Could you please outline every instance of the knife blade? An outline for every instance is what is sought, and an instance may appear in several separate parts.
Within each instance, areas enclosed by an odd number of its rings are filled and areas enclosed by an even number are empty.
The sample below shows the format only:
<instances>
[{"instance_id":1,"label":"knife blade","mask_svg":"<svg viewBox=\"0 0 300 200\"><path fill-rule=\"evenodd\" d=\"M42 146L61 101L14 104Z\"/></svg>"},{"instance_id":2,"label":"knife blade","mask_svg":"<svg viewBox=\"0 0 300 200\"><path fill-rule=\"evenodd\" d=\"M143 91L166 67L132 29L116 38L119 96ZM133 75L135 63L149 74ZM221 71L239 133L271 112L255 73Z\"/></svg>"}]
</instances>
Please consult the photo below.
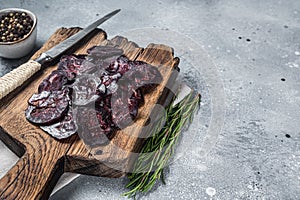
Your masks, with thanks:
<instances>
[{"instance_id":1,"label":"knife blade","mask_svg":"<svg viewBox=\"0 0 300 200\"><path fill-rule=\"evenodd\" d=\"M41 69L44 64L51 61L61 55L72 47L76 44L95 29L101 24L119 12L120 12L120 9L117 9L94 22L82 30L67 39L43 53L35 60L31 60L21 65L4 76L0 77L0 100L21 85L28 79Z\"/></svg>"}]
</instances>

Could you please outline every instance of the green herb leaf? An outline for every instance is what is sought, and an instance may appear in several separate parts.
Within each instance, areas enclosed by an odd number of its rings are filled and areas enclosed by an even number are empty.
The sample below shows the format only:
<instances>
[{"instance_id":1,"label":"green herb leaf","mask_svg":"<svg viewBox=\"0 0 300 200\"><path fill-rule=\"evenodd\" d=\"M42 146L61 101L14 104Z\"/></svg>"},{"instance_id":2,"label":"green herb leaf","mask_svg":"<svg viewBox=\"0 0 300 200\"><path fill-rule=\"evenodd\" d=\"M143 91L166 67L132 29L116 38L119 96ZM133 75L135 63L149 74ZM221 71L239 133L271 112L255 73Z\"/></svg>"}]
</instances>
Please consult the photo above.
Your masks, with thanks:
<instances>
[{"instance_id":1,"label":"green herb leaf","mask_svg":"<svg viewBox=\"0 0 300 200\"><path fill-rule=\"evenodd\" d=\"M163 116L159 122L158 122L156 127L152 129L151 137L147 138L142 149L140 154L134 166L132 173L128 175L129 181L126 187L131 190L123 194L123 196L131 197L135 198L138 193L143 193L147 192L152 189L156 182L157 182L160 178L165 185L163 170L166 165L167 165L169 160L172 156L174 152L175 147L182 129L188 125L192 120L195 111L198 110L200 103L200 95L193 91L181 101L178 104L169 106L166 110L166 116ZM165 119L165 124L161 130L161 124Z\"/></svg>"}]
</instances>

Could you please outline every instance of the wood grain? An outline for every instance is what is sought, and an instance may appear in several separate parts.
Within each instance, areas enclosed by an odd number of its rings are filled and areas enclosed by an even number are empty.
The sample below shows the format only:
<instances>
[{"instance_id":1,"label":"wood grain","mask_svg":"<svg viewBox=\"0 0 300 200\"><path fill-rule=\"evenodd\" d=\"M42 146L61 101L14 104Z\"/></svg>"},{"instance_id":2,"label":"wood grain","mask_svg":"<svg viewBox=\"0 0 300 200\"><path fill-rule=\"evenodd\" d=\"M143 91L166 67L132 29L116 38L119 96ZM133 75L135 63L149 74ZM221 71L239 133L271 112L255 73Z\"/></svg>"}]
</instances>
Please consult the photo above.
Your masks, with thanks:
<instances>
[{"instance_id":1,"label":"wood grain","mask_svg":"<svg viewBox=\"0 0 300 200\"><path fill-rule=\"evenodd\" d=\"M85 41L76 47L75 54L85 54L87 49L95 45L112 45L124 49L125 55L132 59L141 60L157 66L163 77L163 83L154 90L144 96L146 103L139 110L139 114L136 122L123 130L117 132L110 142L105 146L90 149L86 147L77 135L61 140L56 140L44 132L38 127L29 123L25 118L24 112L27 107L27 101L37 90L39 83L57 67L56 65L50 66L27 81L26 85L16 91L0 103L0 139L4 141L9 148L17 154L20 158L16 164L0 181L0 199L47 199L60 176L65 172L74 172L84 174L109 177L118 177L122 176L131 169L133 163L142 145L144 140L141 136L145 137L152 127L153 123L149 123L149 117L153 110L154 105L159 103L169 104L172 94L166 87L166 85L172 85L177 75L178 58L174 58L173 51L170 47L163 45L150 44L145 49L130 41L123 37L118 36L110 40L106 40L106 33L98 29ZM43 52L80 30L79 28L70 28L72 29L61 28L54 33L45 44L33 57L33 59L37 57ZM92 153L97 155L92 156Z\"/></svg>"}]
</instances>

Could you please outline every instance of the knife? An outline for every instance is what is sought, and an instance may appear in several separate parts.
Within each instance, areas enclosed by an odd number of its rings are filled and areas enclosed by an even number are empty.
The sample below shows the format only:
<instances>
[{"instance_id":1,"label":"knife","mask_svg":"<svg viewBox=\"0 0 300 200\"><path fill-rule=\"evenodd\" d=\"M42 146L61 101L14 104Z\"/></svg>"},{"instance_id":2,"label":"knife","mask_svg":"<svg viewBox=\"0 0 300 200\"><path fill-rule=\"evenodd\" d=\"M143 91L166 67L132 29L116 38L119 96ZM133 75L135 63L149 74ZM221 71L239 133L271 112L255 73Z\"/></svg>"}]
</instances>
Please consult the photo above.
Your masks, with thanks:
<instances>
[{"instance_id":1,"label":"knife","mask_svg":"<svg viewBox=\"0 0 300 200\"><path fill-rule=\"evenodd\" d=\"M96 21L77 33L45 52L41 54L38 58L34 60L30 60L27 62L21 65L4 76L0 77L0 100L11 92L15 89L20 86L29 78L39 71L45 63L49 62L58 57L68 50L86 36L95 29L101 24L116 14L121 10L117 9L101 18Z\"/></svg>"}]
</instances>

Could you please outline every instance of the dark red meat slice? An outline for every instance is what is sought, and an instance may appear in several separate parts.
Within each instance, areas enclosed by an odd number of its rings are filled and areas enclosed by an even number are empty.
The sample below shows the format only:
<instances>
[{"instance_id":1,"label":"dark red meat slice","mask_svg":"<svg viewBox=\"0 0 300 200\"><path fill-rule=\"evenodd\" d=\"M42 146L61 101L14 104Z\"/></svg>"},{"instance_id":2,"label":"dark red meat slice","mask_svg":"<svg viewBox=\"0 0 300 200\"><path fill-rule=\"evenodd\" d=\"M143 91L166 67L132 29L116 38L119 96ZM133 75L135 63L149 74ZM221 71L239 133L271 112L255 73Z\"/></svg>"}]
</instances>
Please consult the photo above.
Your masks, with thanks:
<instances>
[{"instance_id":1,"label":"dark red meat slice","mask_svg":"<svg viewBox=\"0 0 300 200\"><path fill-rule=\"evenodd\" d=\"M97 65L98 66L102 66L103 64L104 63L108 63L104 61L105 59L113 57L122 55L124 50L109 46L96 46L89 49L88 52L87 60Z\"/></svg>"},{"instance_id":2,"label":"dark red meat slice","mask_svg":"<svg viewBox=\"0 0 300 200\"><path fill-rule=\"evenodd\" d=\"M145 87L156 85L160 84L162 81L162 77L160 73L157 68L151 65L144 63L137 65L136 66L131 68L130 70L126 72L122 78L124 77L126 80L130 80L130 83L128 84L133 84L136 88Z\"/></svg>"},{"instance_id":3,"label":"dark red meat slice","mask_svg":"<svg viewBox=\"0 0 300 200\"><path fill-rule=\"evenodd\" d=\"M74 80L75 76L76 78L77 71L84 59L80 59L78 58L74 55L69 55L71 56L63 56L60 60L58 67L58 70L62 70L65 71L69 80Z\"/></svg>"},{"instance_id":4,"label":"dark red meat slice","mask_svg":"<svg viewBox=\"0 0 300 200\"><path fill-rule=\"evenodd\" d=\"M81 56L69 55L71 56L66 56L62 57L58 66L58 70L60 70L64 71L67 75L68 79L71 81L73 81L77 75L80 75L89 73L95 70L96 70L96 68L95 64L92 63L87 60L85 60L85 58L82 54Z\"/></svg>"},{"instance_id":5,"label":"dark red meat slice","mask_svg":"<svg viewBox=\"0 0 300 200\"><path fill-rule=\"evenodd\" d=\"M106 129L101 128L98 118L97 114L98 115L97 111L93 108L85 107L77 107L75 111L75 116L78 127L78 133L80 137L84 142L87 145L91 147L107 144L109 140L109 134L111 133L111 129L109 125Z\"/></svg>"},{"instance_id":6,"label":"dark red meat slice","mask_svg":"<svg viewBox=\"0 0 300 200\"><path fill-rule=\"evenodd\" d=\"M144 62L140 61L131 61L125 56L120 56L107 67L106 70L111 74L109 74L103 77L107 79L103 82L107 82L107 86L114 80L121 81L118 79L122 79L122 82L127 82L127 84L135 85L136 88L142 87L146 88L161 83L162 79L162 77L160 73L157 68Z\"/></svg>"},{"instance_id":7,"label":"dark red meat slice","mask_svg":"<svg viewBox=\"0 0 300 200\"><path fill-rule=\"evenodd\" d=\"M99 84L100 86L101 81L99 78L92 75L83 75L79 77L78 77L74 83L71 87L73 90L72 101L74 104L75 105L86 105L90 103L95 101L99 96L97 95L98 91L97 92L98 86Z\"/></svg>"},{"instance_id":8,"label":"dark red meat slice","mask_svg":"<svg viewBox=\"0 0 300 200\"><path fill-rule=\"evenodd\" d=\"M55 91L62 90L63 86L68 82L68 80L67 76L65 72L60 70L56 70L52 72L47 78L42 81L38 88L38 92L40 93L43 91Z\"/></svg>"},{"instance_id":9,"label":"dark red meat slice","mask_svg":"<svg viewBox=\"0 0 300 200\"><path fill-rule=\"evenodd\" d=\"M58 122L51 125L45 126L40 126L40 128L47 132L49 134L56 138L61 139L66 138L76 133L77 129L77 125L74 120L73 117L73 110L71 106L70 106L67 113L63 118L62 120Z\"/></svg>"},{"instance_id":10,"label":"dark red meat slice","mask_svg":"<svg viewBox=\"0 0 300 200\"><path fill-rule=\"evenodd\" d=\"M136 118L138 114L138 108L143 102L144 104L144 98L142 94L141 89L136 89L135 85L131 85L129 80L128 80L123 79L118 82L118 90L114 93L112 94L111 101L112 118L117 127L122 128L124 128L133 122Z\"/></svg>"},{"instance_id":11,"label":"dark red meat slice","mask_svg":"<svg viewBox=\"0 0 300 200\"><path fill-rule=\"evenodd\" d=\"M25 112L26 117L30 122L38 124L48 124L53 123L57 121L62 118L64 114L67 110L69 103L70 100L68 94L69 90L65 90L61 91L56 91L50 92L48 91L44 91L39 94L35 94L30 98L29 102L29 106Z\"/></svg>"},{"instance_id":12,"label":"dark red meat slice","mask_svg":"<svg viewBox=\"0 0 300 200\"><path fill-rule=\"evenodd\" d=\"M136 115L132 116L130 113L129 106L128 106L130 102L129 97L130 97L129 94L128 90L124 91L118 90L116 93L112 94L111 101L112 119L115 125L119 128L121 128L121 129L126 127L132 123Z\"/></svg>"}]
</instances>

